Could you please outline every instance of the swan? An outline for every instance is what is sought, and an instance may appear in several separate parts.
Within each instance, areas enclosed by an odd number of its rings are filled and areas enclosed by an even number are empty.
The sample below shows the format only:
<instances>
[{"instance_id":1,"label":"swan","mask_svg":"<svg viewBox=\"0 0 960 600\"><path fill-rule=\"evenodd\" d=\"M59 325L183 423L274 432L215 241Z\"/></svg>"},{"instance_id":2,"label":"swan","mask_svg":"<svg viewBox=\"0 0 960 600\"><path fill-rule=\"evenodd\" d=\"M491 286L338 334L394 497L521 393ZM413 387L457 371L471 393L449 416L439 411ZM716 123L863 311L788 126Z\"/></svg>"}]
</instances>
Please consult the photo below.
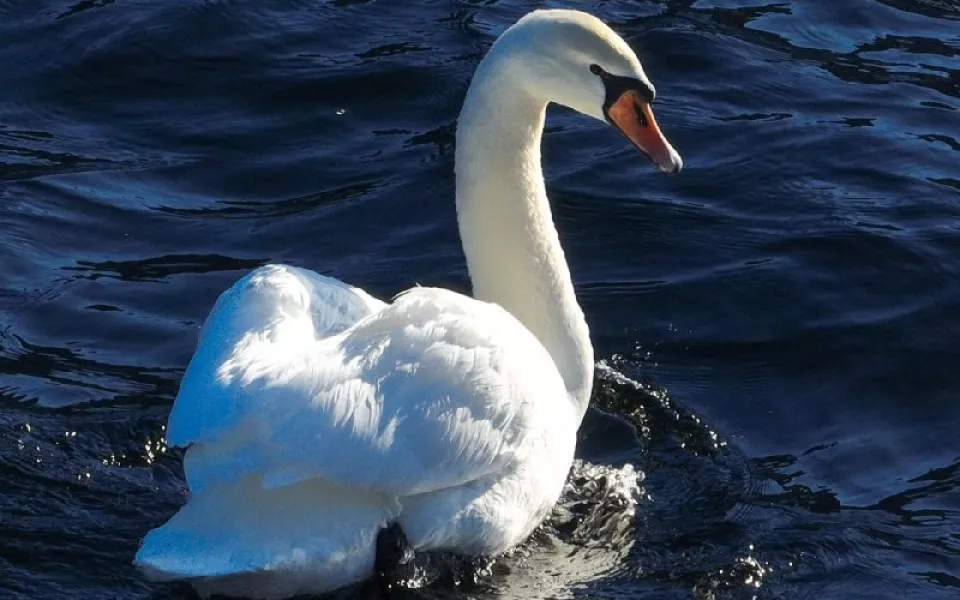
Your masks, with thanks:
<instances>
[{"instance_id":1,"label":"swan","mask_svg":"<svg viewBox=\"0 0 960 600\"><path fill-rule=\"evenodd\" d=\"M190 499L171 519L144 537L134 562L149 580L187 580L204 596L214 593L264 599L331 591L381 574L382 548L398 546L403 553L439 550L470 556L499 554L521 543L553 509L572 463L578 427L589 403L594 371L593 348L553 221L542 174L540 143L548 103L555 102L615 126L664 172L680 172L683 160L660 131L650 108L656 91L629 45L601 20L577 10L539 10L524 16L500 36L476 69L458 121L455 162L457 218L474 298L442 289L414 287L387 303L338 280L292 266L270 265L253 270L219 297L203 326L167 423L167 444L186 448L183 461Z\"/></svg>"}]
</instances>

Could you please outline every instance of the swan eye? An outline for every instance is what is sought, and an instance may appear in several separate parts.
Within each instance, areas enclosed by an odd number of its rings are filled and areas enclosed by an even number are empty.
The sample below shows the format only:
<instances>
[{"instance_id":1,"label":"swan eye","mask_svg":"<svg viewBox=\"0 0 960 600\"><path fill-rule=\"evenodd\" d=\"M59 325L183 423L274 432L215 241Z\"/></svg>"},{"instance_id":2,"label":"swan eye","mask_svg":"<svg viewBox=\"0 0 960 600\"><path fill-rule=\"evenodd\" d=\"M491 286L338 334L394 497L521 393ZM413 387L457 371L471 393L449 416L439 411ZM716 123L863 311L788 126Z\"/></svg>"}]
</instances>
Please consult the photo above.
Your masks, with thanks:
<instances>
[{"instance_id":1,"label":"swan eye","mask_svg":"<svg viewBox=\"0 0 960 600\"><path fill-rule=\"evenodd\" d=\"M605 72L604 71L599 65L595 64L591 64L589 68L591 73L599 76L604 74Z\"/></svg>"}]
</instances>

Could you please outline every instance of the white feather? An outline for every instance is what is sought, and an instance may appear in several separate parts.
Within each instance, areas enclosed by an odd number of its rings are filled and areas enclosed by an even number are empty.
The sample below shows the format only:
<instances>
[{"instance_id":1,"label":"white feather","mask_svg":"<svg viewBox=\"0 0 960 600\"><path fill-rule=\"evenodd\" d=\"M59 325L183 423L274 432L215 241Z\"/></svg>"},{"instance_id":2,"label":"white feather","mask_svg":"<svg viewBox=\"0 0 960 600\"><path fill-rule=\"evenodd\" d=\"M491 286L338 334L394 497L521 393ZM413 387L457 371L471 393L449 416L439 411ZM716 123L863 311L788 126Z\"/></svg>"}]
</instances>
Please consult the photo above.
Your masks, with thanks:
<instances>
[{"instance_id":1,"label":"white feather","mask_svg":"<svg viewBox=\"0 0 960 600\"><path fill-rule=\"evenodd\" d=\"M221 594L239 583L249 597L272 597L330 590L371 575L377 530L396 519L416 550L448 549L469 554L498 553L520 542L542 520L559 494L572 457L578 420L554 363L540 342L503 308L442 289L413 288L386 305L342 283L298 268L270 265L250 273L222 295L209 316L168 421L168 443L188 447L184 464L192 498L173 519L146 537L135 562L154 580L188 579ZM277 585L278 573L287 573L286 584Z\"/></svg>"},{"instance_id":2,"label":"white feather","mask_svg":"<svg viewBox=\"0 0 960 600\"><path fill-rule=\"evenodd\" d=\"M559 418L572 428L572 410L557 411L565 391L554 363L537 339L503 308L442 289L413 288L376 312L368 312L349 328L333 327L322 302L329 302L339 312L357 290L294 267L269 266L256 270L224 293L209 317L168 421L168 443L178 446L192 445L185 462L188 485L195 491L258 474L272 487L313 477L398 496L425 493L456 486L502 470L541 450L544 436Z\"/></svg>"},{"instance_id":3,"label":"white feather","mask_svg":"<svg viewBox=\"0 0 960 600\"><path fill-rule=\"evenodd\" d=\"M170 445L187 447L184 464L191 499L171 520L147 535L134 562L152 579L188 579L200 592L267 598L328 591L372 576L378 530L396 521L416 550L444 549L468 555L500 553L521 542L543 520L559 496L572 461L578 427L589 400L594 365L589 333L552 219L540 165L540 142L547 102L555 101L601 119L605 88L590 66L598 63L608 73L649 82L627 44L597 19L575 11L539 11L521 20L502 35L477 70L459 120L456 149L458 222L476 299L440 289L413 288L386 304L345 283L298 268L272 265L255 270L221 295L206 321L169 418L167 436Z\"/></svg>"}]
</instances>

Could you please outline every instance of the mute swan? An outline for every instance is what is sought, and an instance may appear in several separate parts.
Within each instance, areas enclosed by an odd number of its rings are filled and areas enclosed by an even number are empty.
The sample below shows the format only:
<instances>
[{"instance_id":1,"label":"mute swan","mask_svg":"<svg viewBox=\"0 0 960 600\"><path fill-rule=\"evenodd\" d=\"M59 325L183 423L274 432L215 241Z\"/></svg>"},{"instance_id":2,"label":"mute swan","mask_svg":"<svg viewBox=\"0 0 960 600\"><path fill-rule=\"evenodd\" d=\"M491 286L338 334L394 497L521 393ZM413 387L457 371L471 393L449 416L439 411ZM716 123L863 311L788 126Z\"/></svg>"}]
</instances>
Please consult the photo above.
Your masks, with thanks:
<instances>
[{"instance_id":1,"label":"mute swan","mask_svg":"<svg viewBox=\"0 0 960 600\"><path fill-rule=\"evenodd\" d=\"M459 118L456 149L456 202L459 227L475 298L440 289L413 287L387 304L346 283L298 268L270 265L253 271L220 296L206 321L167 423L168 444L188 448L183 459L190 499L167 523L147 534L134 561L150 580L188 580L200 592L266 598L325 592L372 577L380 569L378 549L395 542L417 551L442 550L465 555L495 555L521 543L549 513L559 496L573 458L576 434L590 397L594 367L593 350L551 214L541 170L540 141L548 102L556 102L615 126L666 173L680 171L682 159L662 135L650 110L655 91L630 47L600 19L572 10L540 10L524 17L502 34L477 68Z\"/></svg>"}]
</instances>

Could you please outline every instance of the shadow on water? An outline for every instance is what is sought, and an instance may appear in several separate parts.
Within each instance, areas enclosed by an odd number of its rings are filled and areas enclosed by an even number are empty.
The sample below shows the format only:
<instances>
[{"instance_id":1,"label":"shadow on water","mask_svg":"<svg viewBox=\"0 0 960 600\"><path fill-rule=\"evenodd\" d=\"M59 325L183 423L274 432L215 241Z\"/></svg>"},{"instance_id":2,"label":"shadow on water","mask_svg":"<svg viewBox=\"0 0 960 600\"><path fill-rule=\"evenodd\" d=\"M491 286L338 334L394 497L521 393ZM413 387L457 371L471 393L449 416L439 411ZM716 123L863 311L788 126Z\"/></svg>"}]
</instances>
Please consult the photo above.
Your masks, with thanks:
<instances>
[{"instance_id":1,"label":"shadow on water","mask_svg":"<svg viewBox=\"0 0 960 600\"><path fill-rule=\"evenodd\" d=\"M247 260L215 255L169 255L154 258L134 261L107 261L100 263L88 261L77 261L76 266L65 267L61 269L75 274L74 277L96 280L102 277L112 277L126 281L161 281L173 274L199 273L199 274L222 271L250 270L267 263L267 260Z\"/></svg>"}]
</instances>

